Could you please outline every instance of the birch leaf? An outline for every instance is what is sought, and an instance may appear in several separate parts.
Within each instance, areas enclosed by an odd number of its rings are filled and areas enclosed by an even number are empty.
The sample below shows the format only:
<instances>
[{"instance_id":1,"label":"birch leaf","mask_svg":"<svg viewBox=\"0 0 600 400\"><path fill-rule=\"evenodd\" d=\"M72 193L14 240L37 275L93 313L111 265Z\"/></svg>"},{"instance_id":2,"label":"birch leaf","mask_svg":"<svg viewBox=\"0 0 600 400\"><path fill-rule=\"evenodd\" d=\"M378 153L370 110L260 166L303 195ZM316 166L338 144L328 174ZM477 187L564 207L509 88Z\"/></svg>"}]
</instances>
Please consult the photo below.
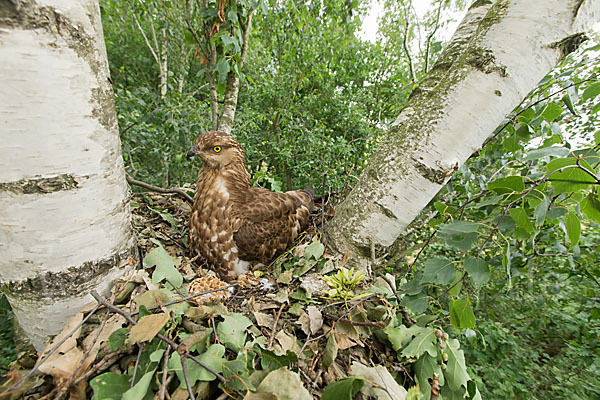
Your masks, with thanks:
<instances>
[{"instance_id":1,"label":"birch leaf","mask_svg":"<svg viewBox=\"0 0 600 400\"><path fill-rule=\"evenodd\" d=\"M132 344L146 341L150 341L156 336L169 320L170 317L168 313L161 313L157 314L153 314L142 317L135 326L132 327L127 340L127 343Z\"/></svg>"}]
</instances>

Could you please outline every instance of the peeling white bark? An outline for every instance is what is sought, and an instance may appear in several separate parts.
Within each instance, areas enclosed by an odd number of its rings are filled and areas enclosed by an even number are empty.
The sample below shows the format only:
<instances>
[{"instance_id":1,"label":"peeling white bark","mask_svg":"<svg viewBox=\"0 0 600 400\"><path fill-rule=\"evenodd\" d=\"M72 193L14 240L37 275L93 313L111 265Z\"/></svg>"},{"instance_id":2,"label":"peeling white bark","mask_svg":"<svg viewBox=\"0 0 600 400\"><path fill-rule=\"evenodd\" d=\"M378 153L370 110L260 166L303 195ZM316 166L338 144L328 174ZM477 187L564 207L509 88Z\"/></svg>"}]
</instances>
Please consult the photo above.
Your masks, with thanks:
<instances>
[{"instance_id":1,"label":"peeling white bark","mask_svg":"<svg viewBox=\"0 0 600 400\"><path fill-rule=\"evenodd\" d=\"M107 290L112 280L121 274L127 259L116 259L116 264L97 271L97 263L119 253L124 254L135 245L131 228L127 185L125 180L111 87L108 81L108 69L97 1L48 0L36 2L19 2L19 12L0 21L0 136L2 143L0 162L0 281L7 284L9 300L22 327L37 348L41 347L45 338L58 332L65 321L92 298L85 295L92 289ZM61 189L33 190L24 193L13 188L21 182L34 182L63 175L72 178L74 186ZM63 288L63 295L57 297L57 287L44 291L44 285L51 281L60 282L62 276L91 276L84 282L72 282ZM41 290L26 294L17 292L15 288L28 287L27 282L33 282L32 286L41 285ZM48 14L60 16L56 21L43 17Z\"/></svg>"},{"instance_id":2,"label":"peeling white bark","mask_svg":"<svg viewBox=\"0 0 600 400\"><path fill-rule=\"evenodd\" d=\"M447 181L451 175L483 142L508 114L566 54L557 44L589 29L600 18L600 0L497 0L493 2L476 1L459 27L447 49L433 69L431 77L423 83L394 123L349 196L337 209L335 217L328 226L328 245L341 253L349 252L355 256L366 258L371 240L380 248L389 247Z\"/></svg>"}]
</instances>

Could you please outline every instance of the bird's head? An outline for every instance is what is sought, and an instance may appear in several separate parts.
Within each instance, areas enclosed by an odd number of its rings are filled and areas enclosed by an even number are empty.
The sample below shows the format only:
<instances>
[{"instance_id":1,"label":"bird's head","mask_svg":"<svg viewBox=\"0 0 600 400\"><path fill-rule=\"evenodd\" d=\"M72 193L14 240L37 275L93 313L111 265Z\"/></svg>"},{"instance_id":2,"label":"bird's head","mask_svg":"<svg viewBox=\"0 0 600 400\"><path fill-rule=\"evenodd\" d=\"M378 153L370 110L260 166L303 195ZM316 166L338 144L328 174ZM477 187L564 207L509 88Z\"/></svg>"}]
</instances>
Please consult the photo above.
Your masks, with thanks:
<instances>
[{"instance_id":1,"label":"bird's head","mask_svg":"<svg viewBox=\"0 0 600 400\"><path fill-rule=\"evenodd\" d=\"M234 162L244 164L244 152L240 144L230 135L224 132L214 131L208 131L198 137L187 154L188 159L195 156L199 156L205 164L214 168L222 166L226 166Z\"/></svg>"}]
</instances>

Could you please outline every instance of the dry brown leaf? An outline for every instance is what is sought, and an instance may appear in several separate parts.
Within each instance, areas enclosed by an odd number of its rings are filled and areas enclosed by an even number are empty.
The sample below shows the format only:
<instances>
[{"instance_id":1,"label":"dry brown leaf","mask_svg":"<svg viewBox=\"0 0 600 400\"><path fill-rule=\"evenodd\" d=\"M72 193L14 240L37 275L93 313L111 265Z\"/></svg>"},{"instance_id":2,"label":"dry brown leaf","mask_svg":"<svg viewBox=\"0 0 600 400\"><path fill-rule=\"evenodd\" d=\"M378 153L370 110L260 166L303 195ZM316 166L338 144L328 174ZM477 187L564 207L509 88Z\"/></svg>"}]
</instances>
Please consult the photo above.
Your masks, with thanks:
<instances>
[{"instance_id":1,"label":"dry brown leaf","mask_svg":"<svg viewBox=\"0 0 600 400\"><path fill-rule=\"evenodd\" d=\"M316 306L311 305L307 308L310 325L310 330L313 335L316 335L321 329L323 325L323 318L321 313Z\"/></svg>"},{"instance_id":2,"label":"dry brown leaf","mask_svg":"<svg viewBox=\"0 0 600 400\"><path fill-rule=\"evenodd\" d=\"M263 327L272 328L273 328L274 322L274 317L271 315L265 313L257 312L253 312L253 314L255 318L258 325Z\"/></svg>"},{"instance_id":3,"label":"dry brown leaf","mask_svg":"<svg viewBox=\"0 0 600 400\"><path fill-rule=\"evenodd\" d=\"M379 387L372 385L364 385L361 391L364 395L383 400L388 400L404 399L407 393L406 389L399 385L387 369L383 366L368 367L354 360L349 371L351 375L357 375L365 377L368 381L373 382L379 386Z\"/></svg>"},{"instance_id":4,"label":"dry brown leaf","mask_svg":"<svg viewBox=\"0 0 600 400\"><path fill-rule=\"evenodd\" d=\"M169 320L169 313L160 313L158 314L153 314L142 317L135 326L132 327L126 342L132 344L152 340L160 331Z\"/></svg>"},{"instance_id":5,"label":"dry brown leaf","mask_svg":"<svg viewBox=\"0 0 600 400\"><path fill-rule=\"evenodd\" d=\"M296 337L288 334L283 330L281 330L274 336L281 345L284 351L288 351L289 350L295 352L293 353L298 353L300 349L296 341Z\"/></svg>"},{"instance_id":6,"label":"dry brown leaf","mask_svg":"<svg viewBox=\"0 0 600 400\"><path fill-rule=\"evenodd\" d=\"M349 336L342 332L340 332L336 329L335 333L335 337L338 344L339 350L344 350L352 347L357 345L357 343L351 339L350 338Z\"/></svg>"},{"instance_id":7,"label":"dry brown leaf","mask_svg":"<svg viewBox=\"0 0 600 400\"><path fill-rule=\"evenodd\" d=\"M168 294L165 293L160 290L148 290L133 298L133 300L139 307L143 305L147 308L149 308L169 302L171 300Z\"/></svg>"},{"instance_id":8,"label":"dry brown leaf","mask_svg":"<svg viewBox=\"0 0 600 400\"><path fill-rule=\"evenodd\" d=\"M307 335L310 333L310 319L307 312L302 312L301 316L299 318L295 323L300 326L303 332Z\"/></svg>"}]
</instances>

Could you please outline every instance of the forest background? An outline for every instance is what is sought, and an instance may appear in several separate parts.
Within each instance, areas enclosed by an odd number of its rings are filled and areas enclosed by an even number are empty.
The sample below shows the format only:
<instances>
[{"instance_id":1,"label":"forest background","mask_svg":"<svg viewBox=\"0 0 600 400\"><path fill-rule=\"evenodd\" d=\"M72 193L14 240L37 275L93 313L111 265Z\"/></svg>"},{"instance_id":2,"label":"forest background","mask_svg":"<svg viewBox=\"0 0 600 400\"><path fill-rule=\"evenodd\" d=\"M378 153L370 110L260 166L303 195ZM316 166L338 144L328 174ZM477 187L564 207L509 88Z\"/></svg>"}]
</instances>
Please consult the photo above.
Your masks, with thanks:
<instances>
[{"instance_id":1,"label":"forest background","mask_svg":"<svg viewBox=\"0 0 600 400\"><path fill-rule=\"evenodd\" d=\"M354 0L261 2L241 1L223 11L223 24L210 39L219 56L213 62L205 57L189 27L190 10L185 1L100 1L103 25L115 95L126 171L131 177L162 187L180 186L195 181L198 167L184 157L192 141L200 133L211 128L211 79L215 80L218 97L226 92L228 74L233 70L241 81L232 134L243 144L254 183L279 192L309 185L343 199L412 92L424 78L444 48L447 26L466 5L464 1L434 1L426 14L418 16L410 1L383 1L376 41L366 40L361 32L369 2ZM596 398L600 397L599 305L600 185L584 173L568 176L550 192L541 178L581 157L587 169L598 171L600 136L597 126L598 99L598 36L593 36L580 50L551 72L468 162L456 174L424 211L417 224L383 263L390 272L395 272L405 293L403 303L414 315L428 314L441 322L465 351L467 369L484 398ZM243 68L239 67L243 41L240 19L247 18L249 9L255 9ZM502 240L488 240L485 229L499 224ZM2 346L0 361L3 367L15 356L9 346ZM486 255L484 264L475 258L456 269L453 262L466 256ZM525 200L514 195L528 188L539 194ZM503 219L505 205L518 200Z\"/></svg>"}]
</instances>

